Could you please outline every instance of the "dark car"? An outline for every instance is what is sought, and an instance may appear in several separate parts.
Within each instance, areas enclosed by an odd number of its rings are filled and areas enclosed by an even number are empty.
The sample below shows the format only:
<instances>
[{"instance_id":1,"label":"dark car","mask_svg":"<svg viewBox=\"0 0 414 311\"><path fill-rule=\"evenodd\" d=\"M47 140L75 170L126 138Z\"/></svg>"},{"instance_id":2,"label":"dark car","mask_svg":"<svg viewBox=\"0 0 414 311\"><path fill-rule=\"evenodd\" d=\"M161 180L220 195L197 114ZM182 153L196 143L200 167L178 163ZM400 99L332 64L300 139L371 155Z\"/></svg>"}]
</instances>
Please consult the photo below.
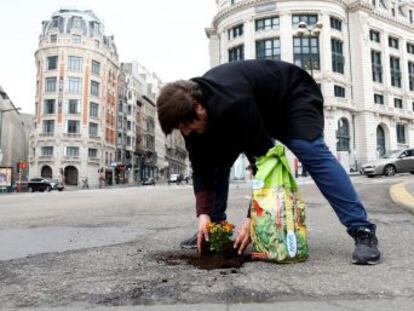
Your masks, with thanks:
<instances>
[{"instance_id":1,"label":"dark car","mask_svg":"<svg viewBox=\"0 0 414 311\"><path fill-rule=\"evenodd\" d=\"M141 182L142 185L154 185L155 187L156 182L155 184L155 179L152 177L148 177L144 178Z\"/></svg>"},{"instance_id":2,"label":"dark car","mask_svg":"<svg viewBox=\"0 0 414 311\"><path fill-rule=\"evenodd\" d=\"M55 190L62 191L64 188L63 184L57 181L45 178L33 178L29 181L28 185L28 189L30 192L39 191L43 192L44 191L48 191Z\"/></svg>"}]
</instances>

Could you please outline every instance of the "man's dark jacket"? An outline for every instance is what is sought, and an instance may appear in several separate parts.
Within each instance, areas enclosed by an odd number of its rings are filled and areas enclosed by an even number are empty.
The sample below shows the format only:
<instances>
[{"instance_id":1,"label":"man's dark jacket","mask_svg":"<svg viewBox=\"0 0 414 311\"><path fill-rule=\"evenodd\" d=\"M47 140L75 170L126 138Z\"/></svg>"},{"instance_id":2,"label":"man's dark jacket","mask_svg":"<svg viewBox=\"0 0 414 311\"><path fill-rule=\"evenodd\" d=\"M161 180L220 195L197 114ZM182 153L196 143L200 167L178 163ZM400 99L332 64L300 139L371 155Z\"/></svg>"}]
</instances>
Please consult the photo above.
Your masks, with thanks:
<instances>
[{"instance_id":1,"label":"man's dark jacket","mask_svg":"<svg viewBox=\"0 0 414 311\"><path fill-rule=\"evenodd\" d=\"M216 67L210 70L201 77L191 79L200 85L203 95L203 103L207 111L208 123L206 131L201 134L193 133L185 138L193 171L194 190L196 195L197 215L210 213L214 205L214 191L215 177L217 168L231 166L240 153L245 153L250 161L256 156L264 155L269 148L273 146L273 138L281 141L291 138L313 140L322 134L324 125L323 108L323 97L318 86L308 73L295 65L281 61L259 60L250 60L227 63Z\"/></svg>"}]
</instances>

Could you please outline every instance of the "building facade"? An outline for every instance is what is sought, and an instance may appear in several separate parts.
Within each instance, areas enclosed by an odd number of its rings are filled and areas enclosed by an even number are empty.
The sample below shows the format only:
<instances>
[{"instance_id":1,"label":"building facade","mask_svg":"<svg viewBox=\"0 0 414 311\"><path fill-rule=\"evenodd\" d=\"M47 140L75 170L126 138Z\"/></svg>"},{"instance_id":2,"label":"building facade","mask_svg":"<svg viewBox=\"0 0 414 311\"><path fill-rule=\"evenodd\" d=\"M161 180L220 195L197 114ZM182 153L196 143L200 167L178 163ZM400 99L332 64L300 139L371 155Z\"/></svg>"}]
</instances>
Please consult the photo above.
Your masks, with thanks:
<instances>
[{"instance_id":1,"label":"building facade","mask_svg":"<svg viewBox=\"0 0 414 311\"><path fill-rule=\"evenodd\" d=\"M28 159L28 133L30 130L30 121L33 117L33 115L21 114L17 109L3 88L0 85L0 163L0 167L9 167L13 168L13 175L12 177L13 181L17 181L18 163L22 161L26 163ZM28 167L23 171L23 176L28 175Z\"/></svg>"},{"instance_id":2,"label":"building facade","mask_svg":"<svg viewBox=\"0 0 414 311\"><path fill-rule=\"evenodd\" d=\"M210 62L212 66L231 61L246 59L276 59L296 64L307 70L315 79L320 86L325 99L325 139L328 146L347 170L357 169L364 162L375 159L389 151L414 145L414 1L364 0L355 1L337 0L281 1L258 0L216 0L218 11L206 33L209 39ZM247 164L245 159L238 159L239 164L243 166Z\"/></svg>"},{"instance_id":3,"label":"building facade","mask_svg":"<svg viewBox=\"0 0 414 311\"><path fill-rule=\"evenodd\" d=\"M36 106L35 113L35 127L30 140L30 152L29 163L31 168L30 177L40 176L59 179L70 185L79 185L86 177L90 185L95 185L104 180L110 185L115 179L113 167L116 163L117 115L119 68L118 56L113 36L105 35L104 26L91 10L84 11L73 9L62 9L53 14L51 19L42 23L42 32L39 38L39 47L35 54L37 70Z\"/></svg>"}]
</instances>

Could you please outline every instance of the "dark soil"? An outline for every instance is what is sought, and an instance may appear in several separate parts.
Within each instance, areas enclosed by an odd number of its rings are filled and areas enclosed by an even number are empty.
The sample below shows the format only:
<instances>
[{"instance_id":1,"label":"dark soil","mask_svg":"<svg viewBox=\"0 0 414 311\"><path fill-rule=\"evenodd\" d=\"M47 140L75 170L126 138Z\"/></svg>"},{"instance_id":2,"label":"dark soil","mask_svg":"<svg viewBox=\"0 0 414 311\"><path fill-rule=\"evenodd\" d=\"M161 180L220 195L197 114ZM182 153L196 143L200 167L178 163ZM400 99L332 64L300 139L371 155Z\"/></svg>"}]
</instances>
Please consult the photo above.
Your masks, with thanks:
<instances>
[{"instance_id":1,"label":"dark soil","mask_svg":"<svg viewBox=\"0 0 414 311\"><path fill-rule=\"evenodd\" d=\"M200 256L195 249L191 251L184 251L166 252L156 255L155 257L157 261L163 262L168 265L175 265L188 264L193 266L199 269L205 270L226 269L232 269L231 272L233 273L237 273L237 269L241 267L244 263L252 261L250 255L238 255L236 251L232 250L225 253L215 254L211 254Z\"/></svg>"}]
</instances>

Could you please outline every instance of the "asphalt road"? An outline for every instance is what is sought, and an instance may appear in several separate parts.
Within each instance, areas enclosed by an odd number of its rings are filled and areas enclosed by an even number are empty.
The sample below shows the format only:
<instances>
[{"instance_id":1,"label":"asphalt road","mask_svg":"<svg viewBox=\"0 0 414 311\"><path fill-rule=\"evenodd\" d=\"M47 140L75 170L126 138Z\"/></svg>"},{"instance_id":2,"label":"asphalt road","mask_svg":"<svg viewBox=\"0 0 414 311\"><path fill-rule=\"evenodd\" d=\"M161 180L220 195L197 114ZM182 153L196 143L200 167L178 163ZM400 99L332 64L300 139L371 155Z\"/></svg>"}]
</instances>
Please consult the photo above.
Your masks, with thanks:
<instances>
[{"instance_id":1,"label":"asphalt road","mask_svg":"<svg viewBox=\"0 0 414 311\"><path fill-rule=\"evenodd\" d=\"M191 257L193 253L179 251L179 241L193 233L196 227L192 189L188 186L156 186L116 189L103 189L63 192L0 195L0 308L24 308L69 307L76 309L110 306L177 304L216 304L222 306L234 306L239 303L263 303L296 304L298 308L305 303L316 304L323 310L338 310L328 303L340 300L345 309L359 310L357 306L363 307L365 302L395 302L403 310L407 305L414 306L414 215L402 210L391 202L388 191L391 184L408 180L413 177L405 175L389 178L352 177L357 189L368 210L370 217L378 226L378 234L384 262L375 266L355 266L350 263L354 244L310 179L300 180L302 194L308 205L308 218L310 257L308 261L300 264L280 265L262 262L247 262L241 268L201 270L179 259L163 260L179 255ZM237 225L243 221L248 203L249 188L244 184L231 184L228 219ZM241 307L224 307L224 309L245 310ZM256 310L269 310L265 304Z\"/></svg>"}]
</instances>

